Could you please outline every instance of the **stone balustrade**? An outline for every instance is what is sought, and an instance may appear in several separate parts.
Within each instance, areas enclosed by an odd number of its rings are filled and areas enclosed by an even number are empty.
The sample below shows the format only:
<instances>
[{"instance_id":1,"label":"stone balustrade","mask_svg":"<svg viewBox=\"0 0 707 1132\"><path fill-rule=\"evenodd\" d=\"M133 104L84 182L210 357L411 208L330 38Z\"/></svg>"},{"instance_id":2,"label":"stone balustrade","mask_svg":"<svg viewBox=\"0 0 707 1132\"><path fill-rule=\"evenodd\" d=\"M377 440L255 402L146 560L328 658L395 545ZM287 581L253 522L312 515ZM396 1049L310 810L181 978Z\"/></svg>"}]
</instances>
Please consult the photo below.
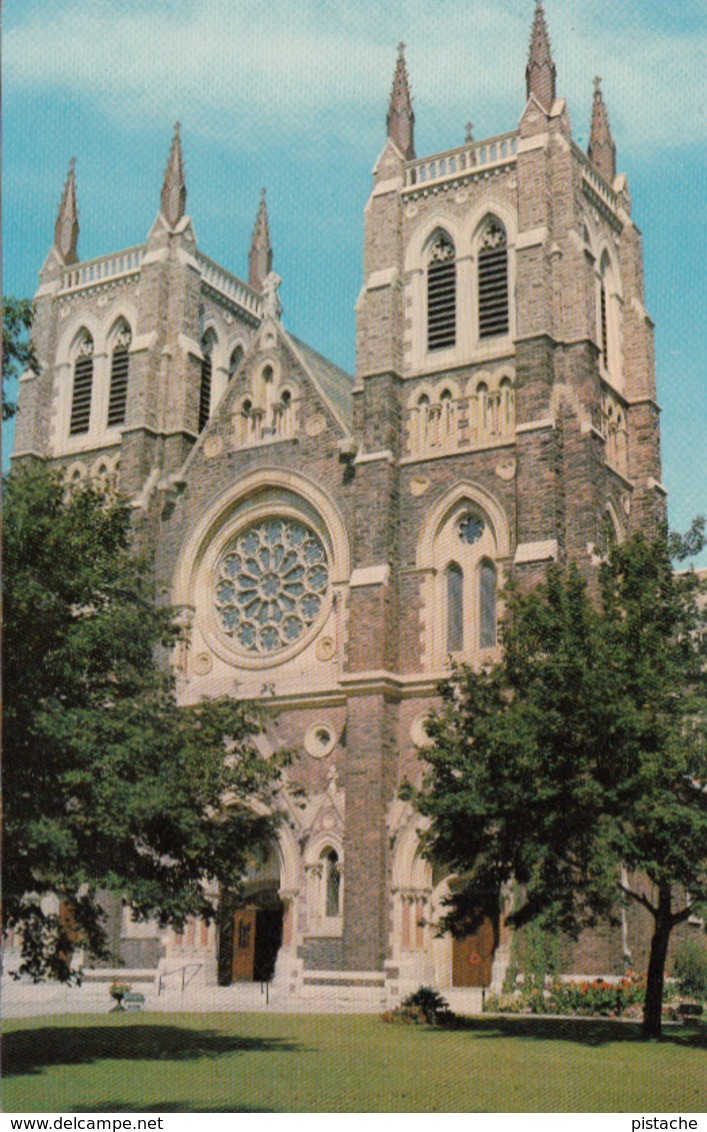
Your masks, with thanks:
<instances>
[{"instance_id":1,"label":"stone balustrade","mask_svg":"<svg viewBox=\"0 0 707 1132\"><path fill-rule=\"evenodd\" d=\"M142 259L146 249L146 245L138 245L124 250L81 262L67 267L63 273L61 287L62 291L71 291L93 286L115 279L139 273Z\"/></svg>"},{"instance_id":2,"label":"stone balustrade","mask_svg":"<svg viewBox=\"0 0 707 1132\"><path fill-rule=\"evenodd\" d=\"M514 394L511 385L501 389L433 403L414 405L407 412L408 455L423 456L427 454L450 453L496 443L508 442L514 438L515 428Z\"/></svg>"},{"instance_id":3,"label":"stone balustrade","mask_svg":"<svg viewBox=\"0 0 707 1132\"><path fill-rule=\"evenodd\" d=\"M301 399L295 397L286 403L280 402L272 406L267 410L256 406L239 410L233 414L233 442L235 448L245 448L279 440L289 440L299 433L299 408Z\"/></svg>"},{"instance_id":4,"label":"stone balustrade","mask_svg":"<svg viewBox=\"0 0 707 1132\"><path fill-rule=\"evenodd\" d=\"M202 279L211 288L229 299L252 317L258 320L262 319L263 312L262 298L244 282L221 267L214 261L198 251L196 257L202 272Z\"/></svg>"},{"instance_id":5,"label":"stone balustrade","mask_svg":"<svg viewBox=\"0 0 707 1132\"><path fill-rule=\"evenodd\" d=\"M605 204L612 214L616 215L618 204L618 196L575 141L571 141L572 152L582 165L582 175L584 183L595 196Z\"/></svg>"},{"instance_id":6,"label":"stone balustrade","mask_svg":"<svg viewBox=\"0 0 707 1132\"><path fill-rule=\"evenodd\" d=\"M405 189L415 188L452 179L492 167L511 163L516 161L518 132L512 131L477 142L469 142L459 147L407 163L405 171Z\"/></svg>"}]
</instances>

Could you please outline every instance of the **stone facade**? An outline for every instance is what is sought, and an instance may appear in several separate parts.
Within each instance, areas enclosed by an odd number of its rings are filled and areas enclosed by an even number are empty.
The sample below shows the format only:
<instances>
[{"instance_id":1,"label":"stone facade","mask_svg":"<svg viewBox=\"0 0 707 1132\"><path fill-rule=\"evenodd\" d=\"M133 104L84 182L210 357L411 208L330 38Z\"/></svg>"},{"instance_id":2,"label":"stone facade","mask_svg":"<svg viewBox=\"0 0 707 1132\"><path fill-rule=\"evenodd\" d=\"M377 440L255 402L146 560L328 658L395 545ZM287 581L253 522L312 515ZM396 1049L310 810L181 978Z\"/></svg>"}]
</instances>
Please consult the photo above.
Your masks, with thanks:
<instances>
[{"instance_id":1,"label":"stone facade","mask_svg":"<svg viewBox=\"0 0 707 1132\"><path fill-rule=\"evenodd\" d=\"M431 923L449 884L417 856L417 818L399 799L400 784L421 774L422 725L451 654L477 664L496 655L497 590L511 567L532 585L552 558L573 558L591 575L607 522L619 538L664 516L651 321L644 304L641 240L624 175L615 176L615 150L599 87L594 94L593 164L572 139L567 106L555 93L555 73L540 4L531 43L527 101L516 129L427 157L415 157L412 109L403 49L398 58L385 142L365 209L364 282L356 307L357 365L353 379L287 332L282 325L264 196L251 246L249 283L234 277L200 252L187 214L179 132L175 132L158 214L144 245L85 262L76 261L77 222L73 167L36 298L35 342L41 373L22 378L14 460L37 458L64 465L70 478L112 476L135 504L136 533L155 550L157 575L190 631L190 645L175 658L183 702L221 693L258 698L268 686L279 720L266 742L289 744L303 751L293 775L307 791L304 809L293 808L269 863L249 877L250 928L236 909L217 930L198 925L159 941L168 962L199 961L213 979L257 974L266 935L280 986L303 995L319 986L388 987L391 998L426 981L447 989L460 981L452 940L436 938ZM568 971L619 973L627 946L639 967L645 957L645 926L634 908L623 933L602 931L563 955ZM156 955L143 924L117 927L125 957ZM92 359L88 421L79 420L77 362L81 350ZM116 376L116 327L129 329L127 390L122 408ZM495 931L490 979L498 985L508 959L508 935ZM235 968L239 939L251 957Z\"/></svg>"}]
</instances>

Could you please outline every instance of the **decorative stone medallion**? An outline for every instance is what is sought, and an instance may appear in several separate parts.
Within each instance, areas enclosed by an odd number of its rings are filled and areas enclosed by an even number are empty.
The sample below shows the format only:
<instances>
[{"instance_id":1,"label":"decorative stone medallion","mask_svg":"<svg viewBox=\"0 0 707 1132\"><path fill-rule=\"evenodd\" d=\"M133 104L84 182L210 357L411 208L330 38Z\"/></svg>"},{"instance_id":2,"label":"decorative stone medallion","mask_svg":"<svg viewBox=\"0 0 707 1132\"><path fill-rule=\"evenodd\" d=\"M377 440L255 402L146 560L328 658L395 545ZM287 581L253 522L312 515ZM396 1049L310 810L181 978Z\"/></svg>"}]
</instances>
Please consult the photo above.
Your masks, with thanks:
<instances>
[{"instance_id":1,"label":"decorative stone medallion","mask_svg":"<svg viewBox=\"0 0 707 1132\"><path fill-rule=\"evenodd\" d=\"M416 747L425 747L431 745L431 740L425 729L425 724L427 719L427 715L419 715L413 722L410 729L410 736L411 740Z\"/></svg>"},{"instance_id":2,"label":"decorative stone medallion","mask_svg":"<svg viewBox=\"0 0 707 1132\"><path fill-rule=\"evenodd\" d=\"M418 497L422 496L430 488L430 481L428 477L424 476L414 476L410 483L410 491L413 496Z\"/></svg>"},{"instance_id":3,"label":"decorative stone medallion","mask_svg":"<svg viewBox=\"0 0 707 1132\"><path fill-rule=\"evenodd\" d=\"M465 203L468 199L468 191L463 188L458 190L455 196L455 202L461 205Z\"/></svg>"},{"instance_id":4,"label":"decorative stone medallion","mask_svg":"<svg viewBox=\"0 0 707 1132\"><path fill-rule=\"evenodd\" d=\"M318 641L316 647L316 655L319 660L325 662L331 660L334 656L336 652L335 642L331 637L325 636Z\"/></svg>"},{"instance_id":5,"label":"decorative stone medallion","mask_svg":"<svg viewBox=\"0 0 707 1132\"><path fill-rule=\"evenodd\" d=\"M212 669L212 659L210 655L206 653L202 653L195 657L193 664L193 670L196 676L200 676L207 675Z\"/></svg>"},{"instance_id":6,"label":"decorative stone medallion","mask_svg":"<svg viewBox=\"0 0 707 1132\"><path fill-rule=\"evenodd\" d=\"M418 206L412 202L407 205L405 210L405 214L408 219L413 219L417 216L418 212Z\"/></svg>"},{"instance_id":7,"label":"decorative stone medallion","mask_svg":"<svg viewBox=\"0 0 707 1132\"><path fill-rule=\"evenodd\" d=\"M516 473L516 461L513 459L501 462L495 465L495 473L497 477L505 481L509 481L513 479Z\"/></svg>"},{"instance_id":8,"label":"decorative stone medallion","mask_svg":"<svg viewBox=\"0 0 707 1132\"><path fill-rule=\"evenodd\" d=\"M217 435L212 435L205 440L204 447L204 454L206 458L213 458L221 454L223 447L223 442L221 437Z\"/></svg>"},{"instance_id":9,"label":"decorative stone medallion","mask_svg":"<svg viewBox=\"0 0 707 1132\"><path fill-rule=\"evenodd\" d=\"M320 413L316 413L307 419L305 428L308 436L314 438L320 436L326 429L326 418Z\"/></svg>"},{"instance_id":10,"label":"decorative stone medallion","mask_svg":"<svg viewBox=\"0 0 707 1132\"><path fill-rule=\"evenodd\" d=\"M311 725L307 730L304 737L304 748L309 755L314 758L322 758L330 754L336 743L336 735L334 729L327 723L319 722Z\"/></svg>"}]
</instances>

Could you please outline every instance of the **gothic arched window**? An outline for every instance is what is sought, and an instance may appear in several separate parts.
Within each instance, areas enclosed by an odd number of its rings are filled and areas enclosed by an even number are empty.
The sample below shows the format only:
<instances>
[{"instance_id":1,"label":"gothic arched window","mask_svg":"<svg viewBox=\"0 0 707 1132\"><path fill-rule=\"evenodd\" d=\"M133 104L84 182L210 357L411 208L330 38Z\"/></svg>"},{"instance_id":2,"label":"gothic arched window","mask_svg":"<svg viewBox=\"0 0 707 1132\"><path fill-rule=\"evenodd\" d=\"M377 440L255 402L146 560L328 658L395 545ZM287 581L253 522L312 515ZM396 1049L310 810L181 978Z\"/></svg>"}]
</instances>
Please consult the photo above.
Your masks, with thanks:
<instances>
[{"instance_id":1,"label":"gothic arched window","mask_svg":"<svg viewBox=\"0 0 707 1132\"><path fill-rule=\"evenodd\" d=\"M510 378L506 377L500 381L500 431L505 434L512 433L515 427L515 400L513 383Z\"/></svg>"},{"instance_id":2,"label":"gothic arched window","mask_svg":"<svg viewBox=\"0 0 707 1132\"><path fill-rule=\"evenodd\" d=\"M464 582L462 569L455 563L451 563L447 568L446 574L447 582L447 653L455 653L463 650L463 588Z\"/></svg>"},{"instance_id":3,"label":"gothic arched window","mask_svg":"<svg viewBox=\"0 0 707 1132\"><path fill-rule=\"evenodd\" d=\"M487 559L483 559L479 568L479 643L481 648L490 648L496 646L496 621L497 617L496 608L497 581L496 570L492 562Z\"/></svg>"},{"instance_id":4,"label":"gothic arched window","mask_svg":"<svg viewBox=\"0 0 707 1132\"><path fill-rule=\"evenodd\" d=\"M121 321L114 335L111 359L111 369L107 423L108 428L125 424L129 375L129 350L132 337L130 328L127 323Z\"/></svg>"},{"instance_id":5,"label":"gothic arched window","mask_svg":"<svg viewBox=\"0 0 707 1132\"><path fill-rule=\"evenodd\" d=\"M479 339L509 334L509 295L507 238L505 229L496 218L490 218L485 225L481 234L478 247L478 311Z\"/></svg>"},{"instance_id":6,"label":"gothic arched window","mask_svg":"<svg viewBox=\"0 0 707 1132\"><path fill-rule=\"evenodd\" d=\"M90 424L93 382L93 366L94 346L93 339L88 331L83 331L78 341L75 356L73 376L73 388L69 432L70 436L88 433Z\"/></svg>"},{"instance_id":7,"label":"gothic arched window","mask_svg":"<svg viewBox=\"0 0 707 1132\"><path fill-rule=\"evenodd\" d=\"M202 339L202 353L200 393L199 403L198 432L203 431L209 419L211 409L212 365L213 336L209 334Z\"/></svg>"},{"instance_id":8,"label":"gothic arched window","mask_svg":"<svg viewBox=\"0 0 707 1132\"><path fill-rule=\"evenodd\" d=\"M340 894L341 878L338 854L331 848L323 854L323 863L325 874L325 916L329 918L338 917L340 913Z\"/></svg>"},{"instance_id":9,"label":"gothic arched window","mask_svg":"<svg viewBox=\"0 0 707 1132\"><path fill-rule=\"evenodd\" d=\"M481 434L487 433L489 426L489 388L486 383L480 382L477 387L476 391L477 403L477 417L478 429Z\"/></svg>"},{"instance_id":10,"label":"gothic arched window","mask_svg":"<svg viewBox=\"0 0 707 1132\"><path fill-rule=\"evenodd\" d=\"M233 377L239 365L244 353L242 346L238 345L233 350L230 357L228 370L229 380Z\"/></svg>"},{"instance_id":11,"label":"gothic arched window","mask_svg":"<svg viewBox=\"0 0 707 1132\"><path fill-rule=\"evenodd\" d=\"M454 245L446 234L440 233L434 240L429 251L427 277L427 328L428 350L436 350L452 347L456 344L456 266Z\"/></svg>"},{"instance_id":12,"label":"gothic arched window","mask_svg":"<svg viewBox=\"0 0 707 1132\"><path fill-rule=\"evenodd\" d=\"M600 305L600 335L601 355L604 369L608 371L609 363L609 350L608 329L607 306L607 296L605 275L605 271L603 268L600 283L600 291L599 295Z\"/></svg>"}]
</instances>

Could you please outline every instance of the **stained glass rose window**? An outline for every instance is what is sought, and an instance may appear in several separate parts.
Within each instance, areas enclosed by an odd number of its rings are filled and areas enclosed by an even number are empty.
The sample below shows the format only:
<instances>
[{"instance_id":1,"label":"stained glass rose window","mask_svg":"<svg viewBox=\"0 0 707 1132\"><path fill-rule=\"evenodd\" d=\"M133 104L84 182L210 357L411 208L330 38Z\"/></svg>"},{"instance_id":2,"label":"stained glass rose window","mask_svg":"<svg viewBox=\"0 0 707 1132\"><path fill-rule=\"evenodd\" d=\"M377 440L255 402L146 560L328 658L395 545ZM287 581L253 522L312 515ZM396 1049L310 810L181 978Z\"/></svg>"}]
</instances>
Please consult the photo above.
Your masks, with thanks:
<instances>
[{"instance_id":1,"label":"stained glass rose window","mask_svg":"<svg viewBox=\"0 0 707 1132\"><path fill-rule=\"evenodd\" d=\"M227 547L218 562L215 592L215 607L220 626L239 650L248 654L263 655L276 653L299 641L315 621L323 607L329 584L329 566L325 548L317 534L301 521L276 517L251 523Z\"/></svg>"}]
</instances>

